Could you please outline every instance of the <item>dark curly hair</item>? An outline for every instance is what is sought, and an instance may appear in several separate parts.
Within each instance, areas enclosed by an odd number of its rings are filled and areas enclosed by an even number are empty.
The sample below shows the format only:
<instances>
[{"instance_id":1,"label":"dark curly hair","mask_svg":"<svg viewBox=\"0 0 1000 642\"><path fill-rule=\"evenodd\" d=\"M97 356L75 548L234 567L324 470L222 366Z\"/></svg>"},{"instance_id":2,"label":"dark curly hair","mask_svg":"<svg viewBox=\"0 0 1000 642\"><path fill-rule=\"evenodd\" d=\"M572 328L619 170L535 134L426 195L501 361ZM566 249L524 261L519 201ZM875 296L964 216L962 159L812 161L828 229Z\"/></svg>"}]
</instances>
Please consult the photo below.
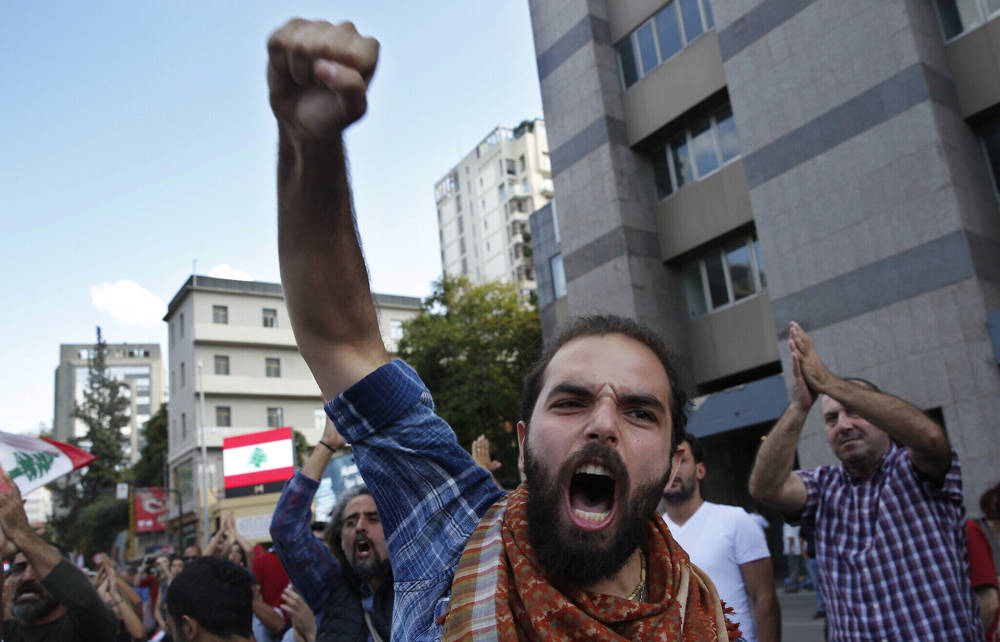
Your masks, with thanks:
<instances>
[{"instance_id":1,"label":"dark curly hair","mask_svg":"<svg viewBox=\"0 0 1000 642\"><path fill-rule=\"evenodd\" d=\"M560 349L572 340L583 337L619 334L643 344L655 354L661 363L668 378L671 390L670 409L673 426L671 444L671 454L685 438L688 415L688 397L681 385L670 358L670 354L665 344L653 330L631 319L612 315L592 315L577 318L561 332L555 341L544 353L525 378L521 398L521 417L527 427L530 423L530 418L544 383L545 372L551 360Z\"/></svg>"}]
</instances>

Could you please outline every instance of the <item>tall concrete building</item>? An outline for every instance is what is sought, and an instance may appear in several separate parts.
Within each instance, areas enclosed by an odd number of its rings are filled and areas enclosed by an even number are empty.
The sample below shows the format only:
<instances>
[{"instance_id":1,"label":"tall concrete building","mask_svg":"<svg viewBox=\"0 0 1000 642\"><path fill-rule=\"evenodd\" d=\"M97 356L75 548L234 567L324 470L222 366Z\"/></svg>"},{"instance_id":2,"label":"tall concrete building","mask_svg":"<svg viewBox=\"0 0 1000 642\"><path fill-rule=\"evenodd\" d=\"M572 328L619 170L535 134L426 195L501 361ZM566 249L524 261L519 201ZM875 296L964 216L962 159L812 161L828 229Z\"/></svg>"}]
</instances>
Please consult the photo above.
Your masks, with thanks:
<instances>
[{"instance_id":1,"label":"tall concrete building","mask_svg":"<svg viewBox=\"0 0 1000 642\"><path fill-rule=\"evenodd\" d=\"M529 1L558 211L544 207L531 217L540 306L546 337L569 315L602 310L631 316L658 329L677 353L686 383L700 396L691 427L730 474L711 494L714 499L744 503L747 474L760 439L783 409L791 386L786 324L793 319L803 324L834 372L866 377L942 419L962 462L968 506L976 514L979 494L997 478L1000 377L997 342L989 337L1000 307L1000 216L996 178L1000 173L1000 25L996 2L985 0L748 0ZM833 461L817 411L807 425L797 453L804 467Z\"/></svg>"},{"instance_id":2,"label":"tall concrete building","mask_svg":"<svg viewBox=\"0 0 1000 642\"><path fill-rule=\"evenodd\" d=\"M122 431L126 440L125 454L128 461L133 463L137 460L142 444L140 438L141 427L160 407L164 401L163 369L159 344L122 344L108 344L106 363L111 377L124 383L127 388L126 396L129 400L129 423ZM84 423L73 416L74 406L84 401L84 393L88 385L89 361L95 344L60 344L59 364L55 372L55 385L53 434L55 439L66 442L74 438L84 438L87 429Z\"/></svg>"},{"instance_id":3,"label":"tall concrete building","mask_svg":"<svg viewBox=\"0 0 1000 642\"><path fill-rule=\"evenodd\" d=\"M182 542L201 541L200 532L202 485L201 442L203 432L207 454L207 501L216 513L223 494L222 445L224 438L282 427L293 427L312 445L321 435L326 421L321 394L296 346L280 284L255 281L242 281L191 275L171 300L164 321L168 323L170 399L168 406L168 485L179 491L184 513L178 525L178 495L171 497L172 528L180 527ZM397 340L402 337L402 322L418 314L420 302L419 298L376 294L375 301L384 342L389 352L395 352ZM243 533L260 533L256 539L266 539L266 528L277 496L241 498L226 509L234 510L239 525L249 523L256 516L257 529L240 527Z\"/></svg>"},{"instance_id":4,"label":"tall concrete building","mask_svg":"<svg viewBox=\"0 0 1000 642\"><path fill-rule=\"evenodd\" d=\"M523 121L513 129L498 126L471 151L435 185L443 274L466 275L474 283L496 280L515 284L525 296L536 289L536 282L530 242L530 214L547 203L552 195L552 182L545 127L543 120Z\"/></svg>"}]
</instances>

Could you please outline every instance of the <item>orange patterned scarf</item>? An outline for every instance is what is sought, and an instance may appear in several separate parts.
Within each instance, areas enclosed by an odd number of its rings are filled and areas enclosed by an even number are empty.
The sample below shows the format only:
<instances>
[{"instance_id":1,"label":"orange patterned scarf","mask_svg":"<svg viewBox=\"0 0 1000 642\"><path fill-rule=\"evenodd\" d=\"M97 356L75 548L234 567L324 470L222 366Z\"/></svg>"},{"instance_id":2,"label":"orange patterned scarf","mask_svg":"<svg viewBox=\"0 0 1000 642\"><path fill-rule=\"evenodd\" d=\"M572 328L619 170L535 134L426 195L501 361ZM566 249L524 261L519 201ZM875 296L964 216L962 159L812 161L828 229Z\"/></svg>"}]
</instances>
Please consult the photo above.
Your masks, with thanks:
<instances>
[{"instance_id":1,"label":"orange patterned scarf","mask_svg":"<svg viewBox=\"0 0 1000 642\"><path fill-rule=\"evenodd\" d=\"M701 640L723 642L740 637L738 629L727 622L719 596L708 576L691 564L688 556L673 539L662 519L651 519L644 547L648 561L648 603L553 586L540 570L528 537L526 510L527 490L524 484L489 510L470 539L456 569L443 639L509 642L531 640Z\"/></svg>"}]
</instances>

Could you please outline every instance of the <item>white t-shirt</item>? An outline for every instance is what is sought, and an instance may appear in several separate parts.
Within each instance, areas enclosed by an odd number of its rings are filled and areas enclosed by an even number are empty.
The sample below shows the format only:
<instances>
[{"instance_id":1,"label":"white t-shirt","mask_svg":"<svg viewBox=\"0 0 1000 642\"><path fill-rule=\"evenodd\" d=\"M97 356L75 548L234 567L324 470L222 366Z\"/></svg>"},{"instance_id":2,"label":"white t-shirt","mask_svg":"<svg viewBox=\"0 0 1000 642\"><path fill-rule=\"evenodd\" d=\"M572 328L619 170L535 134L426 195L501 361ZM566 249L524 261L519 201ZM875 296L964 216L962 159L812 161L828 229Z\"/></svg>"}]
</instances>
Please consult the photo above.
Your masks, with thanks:
<instances>
[{"instance_id":1,"label":"white t-shirt","mask_svg":"<svg viewBox=\"0 0 1000 642\"><path fill-rule=\"evenodd\" d=\"M732 607L736 613L729 617L738 623L745 639L752 642L757 640L751 612L750 603L739 567L743 564L771 557L763 532L753 518L740 507L704 502L683 526L676 525L665 512L662 516L674 538L688 554L692 561L711 578L725 604Z\"/></svg>"},{"instance_id":2,"label":"white t-shirt","mask_svg":"<svg viewBox=\"0 0 1000 642\"><path fill-rule=\"evenodd\" d=\"M800 526L795 526L785 523L783 526L783 549L785 555L801 555L802 553L800 538Z\"/></svg>"}]
</instances>

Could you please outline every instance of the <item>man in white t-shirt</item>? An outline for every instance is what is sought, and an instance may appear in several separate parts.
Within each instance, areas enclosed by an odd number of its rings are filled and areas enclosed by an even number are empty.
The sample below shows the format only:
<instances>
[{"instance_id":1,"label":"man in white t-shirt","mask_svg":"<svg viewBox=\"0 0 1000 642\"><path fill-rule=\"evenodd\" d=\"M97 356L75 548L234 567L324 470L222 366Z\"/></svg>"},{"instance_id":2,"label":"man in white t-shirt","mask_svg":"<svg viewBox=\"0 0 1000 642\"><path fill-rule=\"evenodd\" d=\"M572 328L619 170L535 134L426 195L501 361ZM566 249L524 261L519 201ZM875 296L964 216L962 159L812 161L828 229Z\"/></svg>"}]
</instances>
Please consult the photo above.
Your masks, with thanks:
<instances>
[{"instance_id":1,"label":"man in white t-shirt","mask_svg":"<svg viewBox=\"0 0 1000 642\"><path fill-rule=\"evenodd\" d=\"M798 591L802 585L805 573L802 542L800 534L800 527L785 523L783 527L783 550L788 566L788 574L785 580L785 592L793 593Z\"/></svg>"},{"instance_id":2,"label":"man in white t-shirt","mask_svg":"<svg viewBox=\"0 0 1000 642\"><path fill-rule=\"evenodd\" d=\"M706 475L703 449L696 438L689 436L679 447L684 449L675 479L663 492L664 519L673 537L689 555L693 563L708 574L726 605L732 607L736 613L730 618L737 621L745 639L752 642L758 639L766 642L780 640L780 607L776 595L771 557L763 532L753 518L740 507L717 504L705 501L701 496L700 482Z\"/></svg>"}]
</instances>

